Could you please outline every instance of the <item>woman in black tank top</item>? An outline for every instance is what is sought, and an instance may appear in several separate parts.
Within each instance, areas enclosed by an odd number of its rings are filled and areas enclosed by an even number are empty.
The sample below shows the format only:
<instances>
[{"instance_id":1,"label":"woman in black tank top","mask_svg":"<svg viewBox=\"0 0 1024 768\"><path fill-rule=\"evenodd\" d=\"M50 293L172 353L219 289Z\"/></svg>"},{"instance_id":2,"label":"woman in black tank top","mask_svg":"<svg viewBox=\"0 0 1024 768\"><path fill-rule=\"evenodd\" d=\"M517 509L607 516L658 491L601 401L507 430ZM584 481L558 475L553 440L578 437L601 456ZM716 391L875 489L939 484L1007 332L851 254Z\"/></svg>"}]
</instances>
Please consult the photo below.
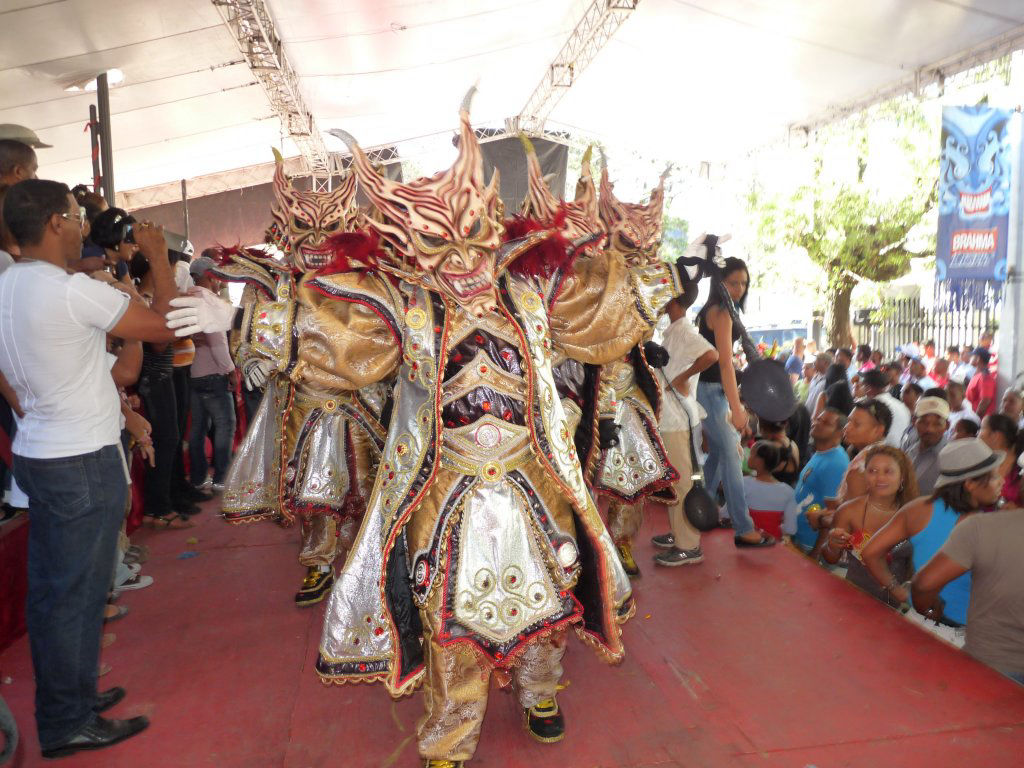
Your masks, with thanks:
<instances>
[{"instance_id":1,"label":"woman in black tank top","mask_svg":"<svg viewBox=\"0 0 1024 768\"><path fill-rule=\"evenodd\" d=\"M704 467L708 488L715 492L720 484L723 489L737 547L752 547L769 546L775 543L775 538L756 530L750 515L743 487L741 459L739 452L739 434L747 424L747 413L740 400L732 353L734 342L740 338L740 329L734 325L732 318L719 293L717 286L713 285L708 301L698 315L698 332L716 347L719 355L718 364L702 371L697 388L697 399L706 412L705 430L709 445L708 457ZM749 284L749 271L741 259L729 258L725 262L721 275L721 283L739 311L744 308Z\"/></svg>"}]
</instances>

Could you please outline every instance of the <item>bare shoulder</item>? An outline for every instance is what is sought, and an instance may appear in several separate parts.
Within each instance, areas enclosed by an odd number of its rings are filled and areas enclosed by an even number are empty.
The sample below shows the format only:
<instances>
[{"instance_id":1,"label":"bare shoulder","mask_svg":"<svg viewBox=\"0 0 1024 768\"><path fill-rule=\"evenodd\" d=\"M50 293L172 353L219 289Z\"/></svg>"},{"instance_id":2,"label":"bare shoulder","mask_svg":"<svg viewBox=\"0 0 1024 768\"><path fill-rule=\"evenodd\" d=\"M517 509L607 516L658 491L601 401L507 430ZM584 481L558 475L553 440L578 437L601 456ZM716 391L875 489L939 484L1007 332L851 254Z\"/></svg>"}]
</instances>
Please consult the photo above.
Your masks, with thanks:
<instances>
[{"instance_id":1,"label":"bare shoulder","mask_svg":"<svg viewBox=\"0 0 1024 768\"><path fill-rule=\"evenodd\" d=\"M834 518L833 527L840 528L840 527L847 528L851 521L861 514L864 510L866 505L867 495L857 497L842 504L837 510Z\"/></svg>"},{"instance_id":2,"label":"bare shoulder","mask_svg":"<svg viewBox=\"0 0 1024 768\"><path fill-rule=\"evenodd\" d=\"M929 496L921 496L909 502L898 510L897 515L903 518L907 527L908 531L911 535L920 531L926 526L931 517L933 506L933 499Z\"/></svg>"}]
</instances>

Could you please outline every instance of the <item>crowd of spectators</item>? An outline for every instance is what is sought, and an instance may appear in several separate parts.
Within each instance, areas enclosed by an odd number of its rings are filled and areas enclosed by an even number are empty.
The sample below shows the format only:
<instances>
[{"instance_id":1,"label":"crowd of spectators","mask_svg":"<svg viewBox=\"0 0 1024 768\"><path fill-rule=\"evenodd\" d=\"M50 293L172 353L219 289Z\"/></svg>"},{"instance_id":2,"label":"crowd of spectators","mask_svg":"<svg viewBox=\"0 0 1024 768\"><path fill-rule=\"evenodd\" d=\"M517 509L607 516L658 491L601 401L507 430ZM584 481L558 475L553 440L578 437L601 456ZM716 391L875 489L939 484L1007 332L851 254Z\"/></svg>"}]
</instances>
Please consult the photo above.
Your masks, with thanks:
<instances>
[{"instance_id":1,"label":"crowd of spectators","mask_svg":"<svg viewBox=\"0 0 1024 768\"><path fill-rule=\"evenodd\" d=\"M731 257L694 324L676 307L663 340L668 354L666 389L697 396L687 419L708 452L702 468L707 491L717 496L719 525L733 530L737 547L770 547L781 539L859 588L1019 682L1024 683L1024 584L1020 554L1024 547L1024 514L1019 509L1024 444L1024 399L1011 387L998 396L993 333L982 333L976 345L951 347L939 358L934 342L904 345L889 356L865 344L819 352L815 344L798 338L789 354L778 355L798 402L795 414L781 424L760 419L743 399L744 359L740 316L748 293L749 275L743 261ZM663 551L654 561L663 566L694 565L704 561L699 535L672 507L673 532L653 537L652 543ZM675 488L681 499L690 492L689 470ZM702 504L694 504L693 517L706 525ZM684 468L701 464L697 448ZM999 581L1003 576L1017 578L1014 587ZM725 311L725 295L732 299L733 311Z\"/></svg>"},{"instance_id":2,"label":"crowd of spectators","mask_svg":"<svg viewBox=\"0 0 1024 768\"><path fill-rule=\"evenodd\" d=\"M171 249L162 229L116 208L92 190L37 178L38 160L34 149L45 147L28 128L0 126L0 444L0 496L6 525L30 508L27 619L36 683L36 722L44 756L55 757L107 746L136 734L148 725L146 718L108 719L100 715L126 696L120 686L99 692L96 680L110 669L100 662L100 650L116 640L103 626L128 615L128 607L117 602L122 593L152 586L154 578L141 572L149 551L128 538L139 523L159 530L191 527L200 503L222 490L234 444L238 379L224 332L177 339L164 320L171 300L198 285L218 293L222 287L210 271L214 262L208 257L193 258L188 244Z\"/></svg>"},{"instance_id":3,"label":"crowd of spectators","mask_svg":"<svg viewBox=\"0 0 1024 768\"><path fill-rule=\"evenodd\" d=\"M837 571L853 584L1019 682L1024 682L1024 581L1019 554L1024 546L1024 513L1019 511L1024 450L1024 399L1012 386L998 396L993 334L985 332L973 346L950 346L945 357L937 357L934 342L902 346L890 359L865 345L804 356L807 345L800 339L784 362L802 409L812 416L808 457L793 476L788 452L774 425L768 431L754 423L745 432L750 510L754 515L754 498L763 497L767 473L795 487L792 507L781 493L775 503L782 533L790 536L791 544L825 567ZM797 418L784 430L792 438Z\"/></svg>"}]
</instances>

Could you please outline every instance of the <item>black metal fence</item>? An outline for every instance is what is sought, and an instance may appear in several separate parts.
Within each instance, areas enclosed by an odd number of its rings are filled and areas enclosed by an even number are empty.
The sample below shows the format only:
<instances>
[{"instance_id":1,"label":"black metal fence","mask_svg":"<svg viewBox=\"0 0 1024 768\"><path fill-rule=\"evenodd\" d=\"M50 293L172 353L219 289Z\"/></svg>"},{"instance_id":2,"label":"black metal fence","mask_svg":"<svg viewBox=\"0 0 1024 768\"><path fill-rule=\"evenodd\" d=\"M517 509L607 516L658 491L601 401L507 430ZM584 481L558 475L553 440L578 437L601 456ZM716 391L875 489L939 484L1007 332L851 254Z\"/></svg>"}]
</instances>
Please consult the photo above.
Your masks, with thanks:
<instances>
[{"instance_id":1,"label":"black metal fence","mask_svg":"<svg viewBox=\"0 0 1024 768\"><path fill-rule=\"evenodd\" d=\"M948 309L938 306L930 310L922 307L919 298L904 298L885 302L880 308L868 311L858 311L854 317L854 333L858 343L867 343L874 349L880 349L887 360L894 356L895 350L904 344L913 343L921 344L929 340L935 340L937 353L941 356L949 345L976 345L983 331L995 331L998 326L1001 303L994 301L986 304L983 308Z\"/></svg>"}]
</instances>

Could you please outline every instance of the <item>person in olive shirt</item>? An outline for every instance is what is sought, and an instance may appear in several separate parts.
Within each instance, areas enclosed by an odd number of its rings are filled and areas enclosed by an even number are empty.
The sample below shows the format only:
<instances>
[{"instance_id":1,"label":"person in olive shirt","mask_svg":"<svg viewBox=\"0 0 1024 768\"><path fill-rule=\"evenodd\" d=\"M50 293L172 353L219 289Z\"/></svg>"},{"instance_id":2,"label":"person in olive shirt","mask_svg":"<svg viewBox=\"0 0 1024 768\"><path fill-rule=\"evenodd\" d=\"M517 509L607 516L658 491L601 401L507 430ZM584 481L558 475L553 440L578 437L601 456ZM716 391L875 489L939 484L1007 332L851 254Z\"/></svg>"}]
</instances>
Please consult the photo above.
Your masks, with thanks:
<instances>
[{"instance_id":1,"label":"person in olive shirt","mask_svg":"<svg viewBox=\"0 0 1024 768\"><path fill-rule=\"evenodd\" d=\"M916 610L925 615L942 615L940 589L969 570L972 576L964 650L979 660L1024 685L1024 559L1020 556L1024 543L1024 510L1010 510L970 515L957 524L940 550L915 576L912 582L912 598Z\"/></svg>"}]
</instances>

